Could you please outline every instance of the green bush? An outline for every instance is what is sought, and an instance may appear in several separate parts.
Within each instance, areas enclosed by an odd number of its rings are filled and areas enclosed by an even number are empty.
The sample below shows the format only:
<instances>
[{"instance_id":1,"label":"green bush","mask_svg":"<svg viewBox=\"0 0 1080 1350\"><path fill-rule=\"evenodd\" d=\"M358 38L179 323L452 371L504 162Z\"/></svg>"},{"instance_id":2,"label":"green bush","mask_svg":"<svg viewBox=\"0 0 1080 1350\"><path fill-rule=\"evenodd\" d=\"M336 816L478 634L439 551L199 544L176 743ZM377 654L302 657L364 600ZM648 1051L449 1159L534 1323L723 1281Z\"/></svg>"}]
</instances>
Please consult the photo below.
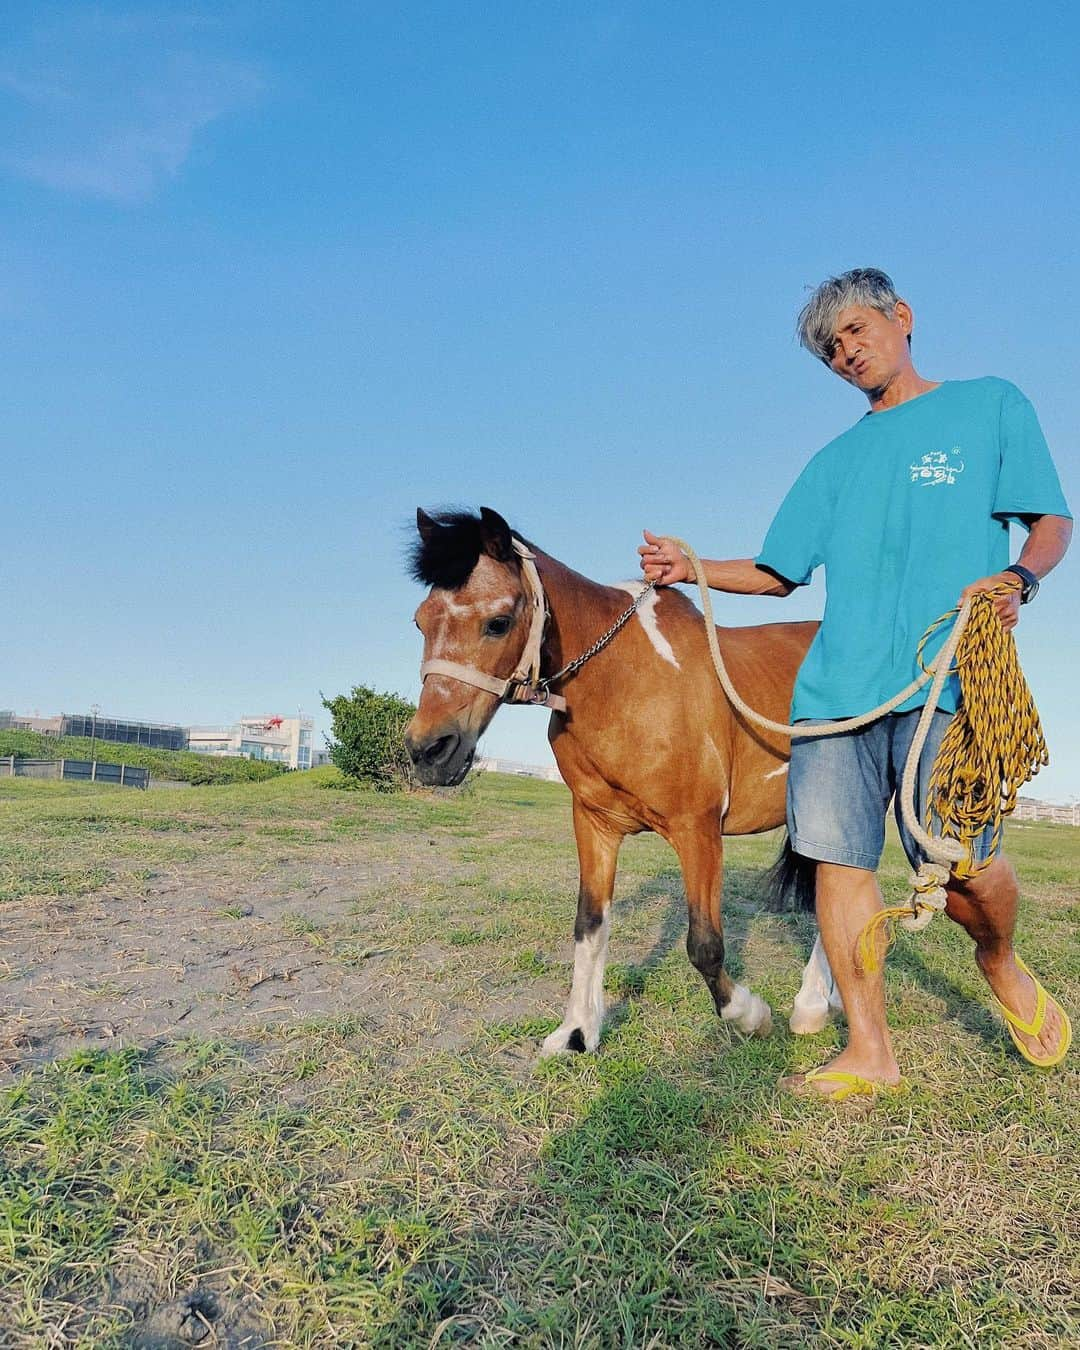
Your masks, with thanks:
<instances>
[{"instance_id":1,"label":"green bush","mask_svg":"<svg viewBox=\"0 0 1080 1350\"><path fill-rule=\"evenodd\" d=\"M342 694L330 699L323 698L323 705L332 715L332 738L329 743L330 759L341 772L351 779L368 784L380 791L395 791L406 787L410 781L409 762L403 739L406 726L416 711L416 707L396 694L380 693L366 686L355 686L348 696Z\"/></svg>"}]
</instances>

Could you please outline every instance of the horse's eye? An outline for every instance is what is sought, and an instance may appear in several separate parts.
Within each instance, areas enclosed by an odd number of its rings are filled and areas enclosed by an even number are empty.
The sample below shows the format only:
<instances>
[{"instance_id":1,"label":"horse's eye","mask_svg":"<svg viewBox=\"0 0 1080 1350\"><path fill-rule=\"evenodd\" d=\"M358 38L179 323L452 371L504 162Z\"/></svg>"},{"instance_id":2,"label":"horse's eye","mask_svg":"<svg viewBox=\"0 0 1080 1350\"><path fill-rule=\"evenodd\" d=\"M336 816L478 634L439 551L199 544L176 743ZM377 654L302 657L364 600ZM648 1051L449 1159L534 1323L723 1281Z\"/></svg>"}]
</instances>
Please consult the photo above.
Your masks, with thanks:
<instances>
[{"instance_id":1,"label":"horse's eye","mask_svg":"<svg viewBox=\"0 0 1080 1350\"><path fill-rule=\"evenodd\" d=\"M505 636L509 631L512 625L512 618L508 616L497 616L487 620L484 624L483 631L486 636L497 637Z\"/></svg>"}]
</instances>

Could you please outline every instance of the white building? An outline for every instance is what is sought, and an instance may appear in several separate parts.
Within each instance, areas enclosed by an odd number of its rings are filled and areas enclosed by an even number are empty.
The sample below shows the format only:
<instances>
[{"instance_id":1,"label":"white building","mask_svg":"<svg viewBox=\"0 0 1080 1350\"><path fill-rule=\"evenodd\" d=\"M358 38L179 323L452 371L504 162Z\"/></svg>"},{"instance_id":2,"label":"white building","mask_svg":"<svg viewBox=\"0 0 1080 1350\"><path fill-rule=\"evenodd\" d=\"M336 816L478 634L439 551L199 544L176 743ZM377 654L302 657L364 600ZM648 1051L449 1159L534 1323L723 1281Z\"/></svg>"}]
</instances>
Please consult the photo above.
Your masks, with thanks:
<instances>
[{"instance_id":1,"label":"white building","mask_svg":"<svg viewBox=\"0 0 1080 1350\"><path fill-rule=\"evenodd\" d=\"M243 717L231 727L192 727L188 729L187 748L198 753L239 756L279 763L293 769L310 769L313 763L314 719L305 716L285 717L273 715Z\"/></svg>"},{"instance_id":2,"label":"white building","mask_svg":"<svg viewBox=\"0 0 1080 1350\"><path fill-rule=\"evenodd\" d=\"M1080 803L1072 802L1065 804L1048 803L1034 798L1019 796L1012 820L1034 822L1045 821L1076 826L1080 825Z\"/></svg>"},{"instance_id":3,"label":"white building","mask_svg":"<svg viewBox=\"0 0 1080 1350\"><path fill-rule=\"evenodd\" d=\"M563 779L556 765L552 764L547 766L529 764L493 757L478 757L474 764L479 772L491 772L535 778L553 782L562 783Z\"/></svg>"}]
</instances>

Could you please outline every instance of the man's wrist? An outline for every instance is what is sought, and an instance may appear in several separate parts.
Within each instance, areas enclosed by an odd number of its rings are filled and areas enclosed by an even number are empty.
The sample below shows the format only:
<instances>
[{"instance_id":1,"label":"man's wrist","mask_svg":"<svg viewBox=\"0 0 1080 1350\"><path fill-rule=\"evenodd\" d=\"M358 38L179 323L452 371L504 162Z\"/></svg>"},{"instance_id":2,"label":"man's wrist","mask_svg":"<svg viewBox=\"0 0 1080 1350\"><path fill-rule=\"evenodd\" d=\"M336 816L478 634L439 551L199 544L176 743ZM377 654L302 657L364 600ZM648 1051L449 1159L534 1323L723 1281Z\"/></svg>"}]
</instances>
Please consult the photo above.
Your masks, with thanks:
<instances>
[{"instance_id":1,"label":"man's wrist","mask_svg":"<svg viewBox=\"0 0 1080 1350\"><path fill-rule=\"evenodd\" d=\"M1039 588L1039 581L1035 573L1018 563L1010 565L1003 570L1018 577L1021 583L1021 603L1026 604L1035 597Z\"/></svg>"}]
</instances>

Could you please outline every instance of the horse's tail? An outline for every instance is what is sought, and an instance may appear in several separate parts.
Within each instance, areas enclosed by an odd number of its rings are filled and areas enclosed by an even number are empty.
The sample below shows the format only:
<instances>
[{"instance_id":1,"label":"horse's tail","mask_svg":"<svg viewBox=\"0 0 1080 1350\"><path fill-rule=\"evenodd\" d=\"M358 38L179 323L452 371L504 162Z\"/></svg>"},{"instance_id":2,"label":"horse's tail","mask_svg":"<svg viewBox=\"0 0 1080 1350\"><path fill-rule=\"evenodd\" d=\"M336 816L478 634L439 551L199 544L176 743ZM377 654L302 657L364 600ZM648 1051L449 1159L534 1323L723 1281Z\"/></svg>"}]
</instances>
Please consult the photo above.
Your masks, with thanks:
<instances>
[{"instance_id":1,"label":"horse's tail","mask_svg":"<svg viewBox=\"0 0 1080 1350\"><path fill-rule=\"evenodd\" d=\"M767 908L776 911L791 909L814 912L816 862L797 854L792 847L790 838L785 830L782 847L776 860L765 874L765 904Z\"/></svg>"}]
</instances>

